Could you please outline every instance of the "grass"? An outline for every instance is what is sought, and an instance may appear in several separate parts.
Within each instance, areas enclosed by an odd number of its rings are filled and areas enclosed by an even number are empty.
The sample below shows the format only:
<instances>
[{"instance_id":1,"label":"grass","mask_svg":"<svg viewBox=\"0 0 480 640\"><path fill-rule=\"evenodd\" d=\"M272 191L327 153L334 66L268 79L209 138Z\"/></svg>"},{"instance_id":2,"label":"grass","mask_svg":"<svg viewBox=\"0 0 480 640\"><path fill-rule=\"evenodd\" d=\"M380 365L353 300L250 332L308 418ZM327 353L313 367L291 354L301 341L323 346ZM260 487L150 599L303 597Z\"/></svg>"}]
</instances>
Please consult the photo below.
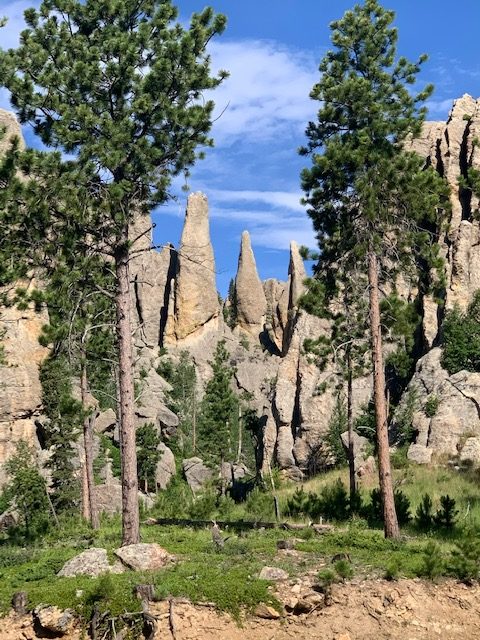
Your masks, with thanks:
<instances>
[{"instance_id":1,"label":"grass","mask_svg":"<svg viewBox=\"0 0 480 640\"><path fill-rule=\"evenodd\" d=\"M357 577L411 577L428 574L448 573L449 561L464 527L477 525L480 521L480 489L474 474L464 474L446 469L432 469L414 466L395 471L395 481L411 500L413 514L424 493L430 493L435 506L441 496L447 493L456 499L459 512L459 526L451 535L421 534L411 526L404 529L402 541L385 540L381 530L368 528L364 520L358 519L339 524L334 531L321 535L314 534L313 530L285 531L278 529L249 531L241 536L233 534L222 550L215 550L209 530L176 527L142 526L142 541L155 542L177 556L178 562L172 567L152 574L128 572L124 574L99 577L58 578L56 574L66 561L85 549L93 546L106 548L113 559L113 552L121 543L120 518L103 518L101 530L94 532L84 523L73 517L64 521L38 544L26 547L19 542L5 540L0 543L0 611L7 612L15 591L27 591L31 608L40 603L74 608L87 619L95 604L115 615L125 610L138 612L141 603L133 597L134 587L139 584L154 583L158 597L183 596L194 602L207 601L237 616L243 608L252 609L261 601L278 607L268 582L256 578L264 565L282 567L293 577L307 573L313 574L333 568L332 557L347 552ZM243 505L229 506L228 518L253 519L249 506L255 513L267 516L271 497L264 494ZM340 478L347 482L346 469L325 474L305 483L305 491L319 491L325 484ZM296 537L296 554L277 553L277 540ZM277 492L282 506L297 485L282 485ZM361 487L365 497L376 484L374 479L368 479ZM435 551L441 561L431 557L433 540L436 544Z\"/></svg>"}]
</instances>

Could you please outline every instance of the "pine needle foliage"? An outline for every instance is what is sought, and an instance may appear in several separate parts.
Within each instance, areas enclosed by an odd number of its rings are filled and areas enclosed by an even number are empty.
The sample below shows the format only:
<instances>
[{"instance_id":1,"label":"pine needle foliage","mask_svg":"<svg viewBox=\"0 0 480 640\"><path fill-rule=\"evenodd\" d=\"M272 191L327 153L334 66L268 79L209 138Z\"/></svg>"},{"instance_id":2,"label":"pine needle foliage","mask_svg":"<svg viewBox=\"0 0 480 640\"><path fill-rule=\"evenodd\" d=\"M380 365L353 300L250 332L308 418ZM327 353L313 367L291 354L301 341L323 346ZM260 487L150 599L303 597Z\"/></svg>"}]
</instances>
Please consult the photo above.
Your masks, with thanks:
<instances>
[{"instance_id":1,"label":"pine needle foliage","mask_svg":"<svg viewBox=\"0 0 480 640\"><path fill-rule=\"evenodd\" d=\"M397 56L397 31L392 25L394 13L383 8L377 0L364 0L331 25L332 50L326 53L319 66L321 77L309 95L320 104L316 120L309 123L306 130L307 143L299 152L311 158L311 166L303 170L301 177L308 213L312 220L318 241L319 257L316 273L325 283L325 291L331 300L351 283L358 283L358 289L345 304L351 318L363 295L368 294L369 323L371 338L371 360L374 370L375 387L374 398L375 404L381 490L384 494L385 530L386 537L398 537L399 531L394 509L388 448L386 402L379 300L384 283L394 290L399 276L418 285L418 263L440 274L443 266L437 241L448 200L448 191L444 180L416 154L405 150L408 140L420 134L426 111L421 105L434 89L429 85L416 94L411 90L426 56L421 56L416 63Z\"/></svg>"}]
</instances>

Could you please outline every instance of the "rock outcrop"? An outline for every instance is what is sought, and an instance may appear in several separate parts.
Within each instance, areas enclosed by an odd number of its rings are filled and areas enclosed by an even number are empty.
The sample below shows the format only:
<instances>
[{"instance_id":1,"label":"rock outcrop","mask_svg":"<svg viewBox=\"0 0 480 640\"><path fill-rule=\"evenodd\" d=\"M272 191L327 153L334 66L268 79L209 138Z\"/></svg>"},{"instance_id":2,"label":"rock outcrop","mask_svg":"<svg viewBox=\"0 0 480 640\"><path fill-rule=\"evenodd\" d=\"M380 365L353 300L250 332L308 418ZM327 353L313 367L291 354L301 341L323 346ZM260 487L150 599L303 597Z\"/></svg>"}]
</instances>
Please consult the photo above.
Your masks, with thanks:
<instances>
[{"instance_id":1,"label":"rock outcrop","mask_svg":"<svg viewBox=\"0 0 480 640\"><path fill-rule=\"evenodd\" d=\"M258 275L255 259L251 246L250 236L247 230L242 233L237 273L235 281L236 307L236 316L239 328L247 333L257 340L264 329L265 320L267 308L267 303L262 283Z\"/></svg>"},{"instance_id":2,"label":"rock outcrop","mask_svg":"<svg viewBox=\"0 0 480 640\"><path fill-rule=\"evenodd\" d=\"M480 451L476 446L480 433L480 373L471 373L464 371L451 375L441 366L441 348L434 348L418 362L415 374L409 385L396 413L397 423L406 413L416 434L415 441L409 448L408 457L418 463L428 463L443 455L447 457L459 457L480 465Z\"/></svg>"},{"instance_id":3,"label":"rock outcrop","mask_svg":"<svg viewBox=\"0 0 480 640\"><path fill-rule=\"evenodd\" d=\"M208 328L218 329L220 318L220 310L216 282L215 261L210 237L207 198L202 192L189 195L186 213L185 222L178 254L174 288L174 310L167 323L166 334L166 342L172 343L190 338L197 337L199 333Z\"/></svg>"},{"instance_id":4,"label":"rock outcrop","mask_svg":"<svg viewBox=\"0 0 480 640\"><path fill-rule=\"evenodd\" d=\"M3 306L0 311L0 344L3 354L0 360L0 486L6 481L1 468L2 463L15 452L16 444L23 439L33 446L38 446L35 421L41 416L41 397L42 393L39 376L40 365L48 354L48 350L40 346L38 339L41 333L42 326L48 322L48 316L45 310L39 313L32 306L21 310L13 306ZM20 126L13 114L0 109L0 126L6 130L0 141L0 154L6 152L14 137L18 138L21 147L24 147ZM15 283L10 290L6 289L1 292L9 299L17 286L22 286L28 290L35 288L35 281Z\"/></svg>"}]
</instances>

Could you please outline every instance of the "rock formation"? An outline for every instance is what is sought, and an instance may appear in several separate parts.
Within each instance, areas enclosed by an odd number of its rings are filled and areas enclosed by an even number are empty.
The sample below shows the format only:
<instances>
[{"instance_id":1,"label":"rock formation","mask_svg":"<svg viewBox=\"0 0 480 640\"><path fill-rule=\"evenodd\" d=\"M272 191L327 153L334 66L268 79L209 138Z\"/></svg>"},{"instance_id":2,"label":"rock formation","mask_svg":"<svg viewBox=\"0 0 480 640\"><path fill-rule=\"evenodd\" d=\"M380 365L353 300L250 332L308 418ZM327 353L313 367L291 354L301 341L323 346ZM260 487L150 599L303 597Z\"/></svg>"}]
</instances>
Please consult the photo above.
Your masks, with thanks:
<instances>
[{"instance_id":1,"label":"rock formation","mask_svg":"<svg viewBox=\"0 0 480 640\"><path fill-rule=\"evenodd\" d=\"M267 308L267 303L262 283L258 275L255 259L251 246L250 236L247 230L242 233L237 273L235 281L236 305L236 316L239 328L247 333L257 340L264 329L265 319Z\"/></svg>"},{"instance_id":2,"label":"rock formation","mask_svg":"<svg viewBox=\"0 0 480 640\"><path fill-rule=\"evenodd\" d=\"M172 453L166 445L179 420L164 404L169 385L157 372L161 348L168 348L168 357L174 359L187 348L197 371L199 398L212 372L209 364L219 340L225 340L234 368L234 385L239 394L247 394L263 428L262 469L277 465L295 479L315 470L329 457L324 441L337 405L337 372L332 362L321 372L304 349L304 340L330 334L328 323L299 309L298 301L304 290L306 273L296 242L291 242L288 281L260 280L248 232L243 232L235 285L235 300L225 303L230 312L235 301L236 326L232 328L223 321L215 280L215 263L209 230L207 197L199 192L189 196L179 251L168 245L159 252L149 250L152 241L150 218L140 218L130 231L136 252L131 265L136 361L140 397L136 410L138 425L153 421L165 442L161 445L162 457L157 469L157 485L163 488L176 471ZM409 458L426 463L443 454L480 462L480 374L459 373L451 376L441 368L441 325L445 311L457 304L464 310L480 286L480 224L477 214L479 202L464 185L470 167L480 168L480 152L475 140L480 139L480 103L467 95L456 101L447 122L425 123L423 136L409 145L420 154L446 178L451 188L452 207L450 224L439 235L440 252L446 260L446 282L444 307L426 295L422 300L424 349L399 411L405 408L410 393L416 394L416 406L411 420L417 436L409 451ZM28 311L20 313L8 307L0 319L6 330L7 355L18 367L0 367L0 371L0 461L8 456L17 438L35 439L35 418L41 410L38 364L46 354L37 344L37 335L45 319ZM371 399L371 381L368 377L354 380L354 411ZM184 461L184 474L192 476L205 471L199 459ZM115 439L113 415L107 415L101 430ZM439 400L434 415L426 406L432 396ZM400 288L409 299L418 294L404 283ZM6 121L9 131L18 132L18 127L8 114Z\"/></svg>"},{"instance_id":3,"label":"rock formation","mask_svg":"<svg viewBox=\"0 0 480 640\"><path fill-rule=\"evenodd\" d=\"M3 306L0 312L0 344L3 348L4 356L0 365L0 486L6 481L1 468L2 463L14 452L18 441L23 440L34 446L38 446L35 421L41 414L41 387L39 377L39 368L49 351L39 345L38 339L43 325L49 322L45 310L38 314L32 306L22 311L13 306ZM20 127L13 114L0 109L0 127L5 128L5 135L0 141L0 153L5 152L14 137L18 137L22 148L24 145ZM33 280L12 286L12 291L20 284L29 290L36 285ZM3 293L9 296L9 291L4 289Z\"/></svg>"},{"instance_id":4,"label":"rock formation","mask_svg":"<svg viewBox=\"0 0 480 640\"><path fill-rule=\"evenodd\" d=\"M174 289L174 306L166 330L166 343L172 343L194 337L208 328L218 328L220 319L220 312L216 281L215 263L212 245L210 239L207 198L202 192L189 195L185 220L177 262Z\"/></svg>"}]
</instances>

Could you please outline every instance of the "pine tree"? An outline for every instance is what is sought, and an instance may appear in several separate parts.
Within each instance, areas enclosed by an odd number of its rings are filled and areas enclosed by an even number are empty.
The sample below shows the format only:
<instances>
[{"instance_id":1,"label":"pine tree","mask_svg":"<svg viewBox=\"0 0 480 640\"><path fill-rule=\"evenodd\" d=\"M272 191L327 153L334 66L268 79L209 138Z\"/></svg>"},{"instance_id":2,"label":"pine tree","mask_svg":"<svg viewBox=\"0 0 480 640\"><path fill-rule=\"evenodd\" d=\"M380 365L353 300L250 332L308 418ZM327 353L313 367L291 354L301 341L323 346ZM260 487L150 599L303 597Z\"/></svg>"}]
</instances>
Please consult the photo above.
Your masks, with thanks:
<instances>
[{"instance_id":1,"label":"pine tree","mask_svg":"<svg viewBox=\"0 0 480 640\"><path fill-rule=\"evenodd\" d=\"M136 433L137 455L138 462L137 466L139 483L147 494L149 489L156 486L156 469L160 456L158 449L160 439L156 429L152 423L148 423L138 428Z\"/></svg>"},{"instance_id":2,"label":"pine tree","mask_svg":"<svg viewBox=\"0 0 480 640\"><path fill-rule=\"evenodd\" d=\"M45 206L42 211L49 241L57 232L61 242L87 242L91 248L112 260L116 286L115 298L117 335L123 506L122 510L123 544L139 542L139 521L135 442L133 360L131 333L130 262L136 238L132 237L131 226L134 217L167 200L171 177L187 170L198 157L196 146L212 144L208 135L214 102L202 98L202 92L217 87L226 73L212 78L206 47L213 36L224 31L225 19L208 8L192 16L190 29L186 30L176 21L177 11L169 0L118 0L111 2L68 0L44 0L38 9L25 11L27 29L23 32L20 47L0 54L0 82L12 93L12 102L22 123L30 123L44 144L74 155L76 159L69 164L70 197L78 202L71 215L59 200L58 207ZM58 199L58 185L51 178L43 184L45 201ZM47 163L59 163L54 156Z\"/></svg>"},{"instance_id":3,"label":"pine tree","mask_svg":"<svg viewBox=\"0 0 480 640\"><path fill-rule=\"evenodd\" d=\"M229 355L225 345L225 341L219 341L214 356L214 360L210 363L213 371L213 376L207 383L204 396L201 403L201 409L199 419L199 449L202 455L211 463L217 463L223 461L233 461L236 453L238 422L238 400L232 388L233 370L229 363Z\"/></svg>"},{"instance_id":4,"label":"pine tree","mask_svg":"<svg viewBox=\"0 0 480 640\"><path fill-rule=\"evenodd\" d=\"M5 462L4 469L7 474L9 481L4 491L10 504L14 505L20 516L25 529L25 538L33 538L43 533L48 529L49 521L49 504L45 479L39 473L34 452L25 441L21 441L17 444L16 453Z\"/></svg>"},{"instance_id":5,"label":"pine tree","mask_svg":"<svg viewBox=\"0 0 480 640\"><path fill-rule=\"evenodd\" d=\"M438 231L439 208L446 195L444 183L431 167L424 170L424 161L415 154L404 152L406 138L419 135L426 110L418 106L433 90L428 87L415 96L410 89L426 57L422 56L416 64L401 57L396 59L397 30L391 26L395 14L381 7L377 0L366 0L331 25L333 49L326 54L319 67L321 78L312 90L311 97L321 103L316 121L308 124L306 132L309 144L299 152L312 157L312 166L302 172L302 186L306 194L305 201L317 235L320 257L318 273L325 269L336 283L338 276L354 278L361 276L367 279L371 345L370 349L373 372L380 487L384 512L385 536L397 537L399 533L394 501L388 443L386 398L380 315L380 293L384 282L394 286L399 272L415 278L416 259L419 255L438 267L438 247L433 229Z\"/></svg>"}]
</instances>

